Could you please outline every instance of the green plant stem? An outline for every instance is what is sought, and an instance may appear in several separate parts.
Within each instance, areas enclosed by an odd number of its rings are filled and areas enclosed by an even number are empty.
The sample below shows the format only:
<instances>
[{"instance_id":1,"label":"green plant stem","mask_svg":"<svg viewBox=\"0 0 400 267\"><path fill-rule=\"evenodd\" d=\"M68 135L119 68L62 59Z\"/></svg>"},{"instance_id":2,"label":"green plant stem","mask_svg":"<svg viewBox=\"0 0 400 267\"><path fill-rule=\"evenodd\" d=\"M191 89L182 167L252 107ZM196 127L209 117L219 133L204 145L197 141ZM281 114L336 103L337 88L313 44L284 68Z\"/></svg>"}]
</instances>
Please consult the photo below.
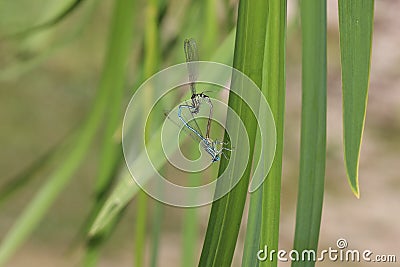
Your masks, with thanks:
<instances>
[{"instance_id":1,"label":"green plant stem","mask_svg":"<svg viewBox=\"0 0 400 267\"><path fill-rule=\"evenodd\" d=\"M301 255L302 251L306 249L317 250L321 218L324 188L325 167L326 155L326 90L327 86L326 77L327 66L326 59L326 42L327 30L326 25L327 21L326 16L326 0L302 0L301 5L302 45L302 111L300 161L300 170L297 207L294 248ZM299 266L304 267L314 266L316 262L307 260L303 261L298 260L292 263L293 267Z\"/></svg>"},{"instance_id":2,"label":"green plant stem","mask_svg":"<svg viewBox=\"0 0 400 267\"><path fill-rule=\"evenodd\" d=\"M161 233L162 228L162 224L164 220L165 207L163 203L157 202L155 204L153 216L152 234L151 245L151 254L150 267L156 267L158 266L159 254L159 248Z\"/></svg>"},{"instance_id":3,"label":"green plant stem","mask_svg":"<svg viewBox=\"0 0 400 267\"><path fill-rule=\"evenodd\" d=\"M147 196L145 192L139 191L137 198L137 209L136 214L137 214L135 230L135 250L134 252L135 262L134 266L139 266L137 267L143 266L144 255L146 240L146 232L147 210Z\"/></svg>"},{"instance_id":4,"label":"green plant stem","mask_svg":"<svg viewBox=\"0 0 400 267\"><path fill-rule=\"evenodd\" d=\"M204 31L203 38L204 41L201 42L202 51L205 53L201 53L207 56L207 58L203 58L200 60L205 60L210 58L213 53L212 52L214 51L217 40L218 33L217 20L217 14L216 1L212 0L205 0L203 6L205 10Z\"/></svg>"},{"instance_id":5,"label":"green plant stem","mask_svg":"<svg viewBox=\"0 0 400 267\"><path fill-rule=\"evenodd\" d=\"M105 200L106 193L109 189L109 186L117 165L121 158L121 152L120 143L115 137L115 133L122 120L122 102L125 86L126 66L130 55L133 36L131 29L134 19L134 3L129 0L117 0L115 4L111 24L111 29L107 51L105 66L101 77L100 86L111 92L105 112L105 128L101 150L99 165L95 189L96 197L94 211L98 213ZM106 240L106 235L97 242L88 242L88 251L91 257L91 261L83 262L85 263L95 262L95 256L99 254L103 240ZM108 228L106 232L111 232L113 228Z\"/></svg>"},{"instance_id":6,"label":"green plant stem","mask_svg":"<svg viewBox=\"0 0 400 267\"><path fill-rule=\"evenodd\" d=\"M145 78L149 77L157 71L159 55L158 38L158 28L157 24L158 14L158 0L152 0L147 2L146 11L146 25L144 43L145 41L144 72ZM137 200L137 214L135 230L135 266L139 267L143 266L144 254L146 242L146 234L147 208L148 204L146 192L140 190ZM148 107L152 106L153 100L153 88L149 88L146 93L144 106ZM148 130L145 134L145 141L148 143L150 136L149 134L155 126L151 120L146 120ZM158 256L152 254L152 258ZM157 240L154 240L157 244Z\"/></svg>"},{"instance_id":7,"label":"green plant stem","mask_svg":"<svg viewBox=\"0 0 400 267\"><path fill-rule=\"evenodd\" d=\"M114 55L109 57L108 56L105 64L110 67L104 68L102 75L101 86L106 88L112 92L109 97L105 115L106 125L102 143L97 181L95 190L97 195L101 196L106 189L116 165L119 161L121 152L120 140L115 138L115 134L122 121L122 102L125 89L126 68L131 50L133 34L130 29L133 25L134 11L134 5L128 0L119 0L116 4L111 29L110 40L108 48L107 55ZM124 27L124 31L120 30Z\"/></svg>"}]
</instances>

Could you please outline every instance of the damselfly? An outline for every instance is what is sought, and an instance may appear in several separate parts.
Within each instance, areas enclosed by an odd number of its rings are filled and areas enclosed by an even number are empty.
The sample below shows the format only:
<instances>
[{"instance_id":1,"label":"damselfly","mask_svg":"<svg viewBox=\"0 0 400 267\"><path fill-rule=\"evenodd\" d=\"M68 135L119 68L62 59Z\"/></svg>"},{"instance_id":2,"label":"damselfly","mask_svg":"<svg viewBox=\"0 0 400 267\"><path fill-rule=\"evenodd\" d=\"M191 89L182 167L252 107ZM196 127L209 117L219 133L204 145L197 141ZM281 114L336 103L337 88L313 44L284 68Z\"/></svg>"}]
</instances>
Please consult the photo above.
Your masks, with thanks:
<instances>
[{"instance_id":1,"label":"damselfly","mask_svg":"<svg viewBox=\"0 0 400 267\"><path fill-rule=\"evenodd\" d=\"M198 59L199 61L197 45L193 38L184 40L184 49L188 72L190 89L192 94L191 97L191 104L186 102L178 106L178 118L183 122L184 126L192 132L196 138L198 138L200 143L208 154L212 157L212 162L218 161L221 159L220 155L226 156L223 151L232 151L229 149L223 146L228 144L218 140L214 140L210 138L211 122L212 121L213 107L211 100L205 93L196 93L196 82L198 78ZM203 135L197 122L195 119L193 114L198 114L200 111L200 105L204 100L209 106L209 113L207 123L207 127L205 135ZM194 122L194 126L190 125L183 115L184 110L188 110Z\"/></svg>"},{"instance_id":2,"label":"damselfly","mask_svg":"<svg viewBox=\"0 0 400 267\"><path fill-rule=\"evenodd\" d=\"M196 92L196 82L198 78L198 63L199 59L197 45L194 39L190 38L191 39L185 39L184 44L184 49L188 71L190 89L192 94L191 97L191 105L187 104L185 105L181 105L180 108L187 108L191 113L195 114L199 113L200 105L204 100L209 106L209 119L207 125L206 138L209 138L213 110L213 106L211 101L208 95L204 94L203 92L199 93Z\"/></svg>"},{"instance_id":3,"label":"damselfly","mask_svg":"<svg viewBox=\"0 0 400 267\"><path fill-rule=\"evenodd\" d=\"M219 161L222 154L227 160L228 158L224 152L225 151L233 151L230 149L223 146L229 144L218 140L213 140L208 137L204 137L204 136L197 122L192 113L191 113L193 124L192 126L184 117L182 113L183 110L182 105L178 107L178 116L181 121L186 129L190 133L188 133L194 140L199 142L202 146L205 151L211 156L213 162ZM183 126L176 122L166 113L164 114L168 119L179 127Z\"/></svg>"}]
</instances>

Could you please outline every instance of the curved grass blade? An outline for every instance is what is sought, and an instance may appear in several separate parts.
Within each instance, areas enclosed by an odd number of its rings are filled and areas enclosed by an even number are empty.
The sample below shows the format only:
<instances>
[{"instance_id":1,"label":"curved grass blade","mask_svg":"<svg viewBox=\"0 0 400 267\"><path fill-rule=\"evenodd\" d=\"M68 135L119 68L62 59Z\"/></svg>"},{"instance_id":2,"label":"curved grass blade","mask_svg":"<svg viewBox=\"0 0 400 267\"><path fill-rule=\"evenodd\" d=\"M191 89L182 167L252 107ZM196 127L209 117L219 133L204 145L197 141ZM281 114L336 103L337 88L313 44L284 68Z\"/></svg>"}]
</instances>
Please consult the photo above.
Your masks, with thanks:
<instances>
[{"instance_id":1,"label":"curved grass blade","mask_svg":"<svg viewBox=\"0 0 400 267\"><path fill-rule=\"evenodd\" d=\"M68 45L74 41L83 33L96 10L101 0L93 0L93 3L88 8L82 18L81 21L74 31L69 34L65 35L61 40L57 40L56 43L38 55L27 61L19 62L0 70L0 81L7 81L16 79L20 76L30 71L44 62L49 58L60 50Z\"/></svg>"},{"instance_id":2,"label":"curved grass blade","mask_svg":"<svg viewBox=\"0 0 400 267\"><path fill-rule=\"evenodd\" d=\"M17 33L11 34L8 36L1 38L0 39L14 37L22 37L51 27L54 26L73 13L84 1L85 0L74 0L74 2L59 14L57 15L53 18L43 23L29 28Z\"/></svg>"},{"instance_id":3,"label":"curved grass blade","mask_svg":"<svg viewBox=\"0 0 400 267\"><path fill-rule=\"evenodd\" d=\"M93 223L90 228L89 233L88 232L89 237L94 236L103 231L105 227L109 225L113 219L127 204L140 189L131 177L129 172L127 169L123 169L119 175L119 180L117 184L114 188L110 195L107 199Z\"/></svg>"},{"instance_id":4,"label":"curved grass blade","mask_svg":"<svg viewBox=\"0 0 400 267\"><path fill-rule=\"evenodd\" d=\"M119 50L121 54L114 57L108 58L107 64L111 67L104 69L101 84L106 87L112 88L112 93L109 98L106 110L105 125L105 129L102 144L98 170L95 188L94 187L96 197L89 223L84 230L88 230L106 200L106 194L111 190L109 186L113 183L114 174L122 159L121 140L115 138L115 132L117 131L122 119L122 112L121 108L125 89L125 80L126 66L130 54L133 38L133 34L131 30L135 16L135 10L134 6L135 2L127 0L120 0L115 3L111 24L111 31L110 40L107 54L111 55ZM115 225L109 225L106 230L107 234L99 233L103 238L95 238L96 242L88 242L86 250L85 261L86 266L90 266L91 262L96 262L96 258L100 255L100 249L102 244L113 230Z\"/></svg>"},{"instance_id":5,"label":"curved grass blade","mask_svg":"<svg viewBox=\"0 0 400 267\"><path fill-rule=\"evenodd\" d=\"M97 266L99 255L100 257L100 252L101 248L105 242L106 241L107 241L113 232L115 230L118 223L122 217L124 213L124 209L119 212L117 216L114 217L112 221L103 231L98 233L96 236L92 236L87 242L87 246L86 244L87 250L85 256L82 263L82 266L88 267L92 267Z\"/></svg>"},{"instance_id":6,"label":"curved grass blade","mask_svg":"<svg viewBox=\"0 0 400 267\"><path fill-rule=\"evenodd\" d=\"M348 181L353 192L358 199L360 194L359 190L358 173L360 151L365 120L368 95L369 80L372 40L374 9L374 0L354 0L350 1L344 0L339 0L339 20L342 78L343 104L343 121L344 155Z\"/></svg>"},{"instance_id":7,"label":"curved grass blade","mask_svg":"<svg viewBox=\"0 0 400 267\"><path fill-rule=\"evenodd\" d=\"M119 212L122 209L126 206L139 191L140 189L131 176L127 168L124 166L121 170L118 176L118 182L108 198L90 229L89 234L91 236L95 235L106 227ZM147 151L158 151L162 146L160 137L161 135L161 126L148 141ZM162 153L158 153L157 158L153 158L153 164L155 169L160 170L164 164L166 160ZM142 180L151 179L153 175L153 170L149 170L142 168L140 176ZM141 166L141 163L147 159L147 155L146 151L142 151L135 161L135 166ZM173 135L173 133L167 133L168 134ZM179 140L182 142L185 140Z\"/></svg>"},{"instance_id":8,"label":"curved grass blade","mask_svg":"<svg viewBox=\"0 0 400 267\"><path fill-rule=\"evenodd\" d=\"M94 203L84 221L81 227L77 232L74 238L71 242L69 246L69 250L72 251L72 249L76 247L79 243L87 240L87 236L90 228L98 214L105 202L113 187L115 183L115 179L108 179L108 183L102 192L96 194L96 197ZM116 177L117 175L119 166L117 164L110 177ZM86 254L91 253L93 258L95 254L93 249L87 248ZM119 157L115 162L121 162L123 157L121 152ZM90 243L85 244L90 246Z\"/></svg>"},{"instance_id":9,"label":"curved grass blade","mask_svg":"<svg viewBox=\"0 0 400 267\"><path fill-rule=\"evenodd\" d=\"M91 227L105 203L115 186L117 182L120 182L117 178L121 168L121 166L117 164L113 164L115 168L112 171L111 175L112 179L109 179L107 184L104 186L104 190L97 192L96 196L96 200L94 204L77 234L75 240L71 242L70 249L76 246L77 243L87 238L89 231ZM137 88L142 80L143 66L142 66L137 69L138 77L134 83L133 88ZM116 163L123 161L123 154L121 150L119 158L115 159ZM121 140L119 140L118 145L121 146ZM92 251L87 253L93 253Z\"/></svg>"},{"instance_id":10,"label":"curved grass blade","mask_svg":"<svg viewBox=\"0 0 400 267\"><path fill-rule=\"evenodd\" d=\"M133 38L133 33L128 29L133 26L134 18L134 4L128 0L118 0L115 5L113 17L111 24L112 29L111 32L109 45L107 55L117 54L116 50L120 51L118 56L108 58L106 64L113 67L104 68L102 75L101 85L108 88L112 88L112 93L109 98L107 107L105 112L107 113L106 120L106 125L102 145L98 172L97 183L95 188L96 194L101 195L109 183L109 181L112 177L112 173L118 163L117 159L121 159L121 153L120 140L116 141L114 136L122 120L122 112L121 107L123 102L123 98L125 90L125 81L126 65L130 54ZM121 29L125 29L123 32Z\"/></svg>"},{"instance_id":11,"label":"curved grass blade","mask_svg":"<svg viewBox=\"0 0 400 267\"><path fill-rule=\"evenodd\" d=\"M326 94L327 84L326 80L327 66L327 33L326 0L302 0L301 6L302 48L302 106L301 129L300 168L294 245L294 249L301 255L304 250L313 250L317 252L321 218L324 188L326 153ZM315 265L315 261L306 259L303 262L300 257L299 261L292 261L292 267L311 267Z\"/></svg>"}]
</instances>

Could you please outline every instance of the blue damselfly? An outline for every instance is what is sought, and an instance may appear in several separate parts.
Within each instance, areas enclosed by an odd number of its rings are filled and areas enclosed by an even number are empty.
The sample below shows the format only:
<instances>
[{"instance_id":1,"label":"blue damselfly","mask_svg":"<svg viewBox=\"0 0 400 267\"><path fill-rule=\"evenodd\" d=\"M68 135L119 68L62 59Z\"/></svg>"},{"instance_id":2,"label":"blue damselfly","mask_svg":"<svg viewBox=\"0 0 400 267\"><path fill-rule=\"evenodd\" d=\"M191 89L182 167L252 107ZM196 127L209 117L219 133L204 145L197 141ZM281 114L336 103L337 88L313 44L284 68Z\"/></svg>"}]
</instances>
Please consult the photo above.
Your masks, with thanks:
<instances>
[{"instance_id":1,"label":"blue damselfly","mask_svg":"<svg viewBox=\"0 0 400 267\"><path fill-rule=\"evenodd\" d=\"M209 96L203 93L197 93L196 88L196 82L198 78L198 63L199 59L197 45L194 39L190 38L191 39L185 39L184 44L184 49L188 72L190 91L191 89L191 104L187 103L179 105L177 115L179 119L183 124L191 133L190 135L199 141L204 149L212 158L212 162L219 161L222 155L227 158L223 151L230 151L232 150L223 146L228 144L218 140L214 140L210 138L210 134L213 109L213 105ZM207 126L205 136L202 132L194 116L200 112L200 107L203 102L207 103L209 107L209 112L207 120ZM187 110L191 117L190 121L194 121L192 126L183 114Z\"/></svg>"},{"instance_id":2,"label":"blue damselfly","mask_svg":"<svg viewBox=\"0 0 400 267\"><path fill-rule=\"evenodd\" d=\"M203 148L211 157L213 162L219 161L222 154L227 160L228 158L224 152L225 151L233 151L230 149L223 146L229 144L218 140L213 140L209 137L204 137L204 136L197 122L192 113L190 113L192 117L190 121L185 119L182 113L185 110L182 108L183 104L178 107L178 116L184 127L183 128L195 141L200 143ZM166 112L165 115L169 120L175 124L181 129L182 125L173 120Z\"/></svg>"}]
</instances>

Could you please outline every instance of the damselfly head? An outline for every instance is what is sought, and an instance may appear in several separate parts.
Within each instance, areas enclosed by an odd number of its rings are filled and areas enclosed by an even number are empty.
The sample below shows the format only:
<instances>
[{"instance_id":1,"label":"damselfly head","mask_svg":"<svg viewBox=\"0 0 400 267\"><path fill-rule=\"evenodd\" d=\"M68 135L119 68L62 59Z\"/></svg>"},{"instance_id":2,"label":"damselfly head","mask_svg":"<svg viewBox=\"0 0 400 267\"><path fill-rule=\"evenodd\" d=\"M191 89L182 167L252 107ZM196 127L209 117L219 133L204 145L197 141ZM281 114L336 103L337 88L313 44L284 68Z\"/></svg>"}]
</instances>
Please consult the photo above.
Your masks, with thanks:
<instances>
[{"instance_id":1,"label":"damselfly head","mask_svg":"<svg viewBox=\"0 0 400 267\"><path fill-rule=\"evenodd\" d=\"M216 155L212 160L212 162L220 161L220 159L221 159L219 155Z\"/></svg>"}]
</instances>

